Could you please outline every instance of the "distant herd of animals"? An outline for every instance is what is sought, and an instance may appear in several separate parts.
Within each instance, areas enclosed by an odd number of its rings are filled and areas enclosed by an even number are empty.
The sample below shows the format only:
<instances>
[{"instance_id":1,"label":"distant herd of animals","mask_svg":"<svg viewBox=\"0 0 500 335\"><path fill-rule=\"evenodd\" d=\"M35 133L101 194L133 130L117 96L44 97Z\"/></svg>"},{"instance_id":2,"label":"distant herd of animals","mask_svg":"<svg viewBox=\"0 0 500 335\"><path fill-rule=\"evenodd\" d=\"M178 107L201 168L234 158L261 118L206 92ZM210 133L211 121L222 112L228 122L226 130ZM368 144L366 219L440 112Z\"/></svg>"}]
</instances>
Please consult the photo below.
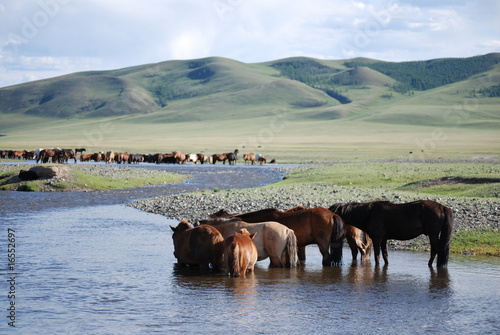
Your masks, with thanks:
<instances>
[{"instance_id":1,"label":"distant herd of animals","mask_svg":"<svg viewBox=\"0 0 500 335\"><path fill-rule=\"evenodd\" d=\"M345 238L351 250L353 263L357 261L358 251L362 262L369 260L373 249L375 265L379 266L381 252L385 266L389 263L388 258L387 243L389 239L408 240L423 234L429 237L431 250L428 264L431 268L437 255L437 268L446 267L449 259L450 243L453 230L453 215L451 209L432 200L422 200L407 203L397 204L387 201L355 202L333 205L329 208L318 207L310 208L300 206L284 211L271 208L245 213L229 213L223 210L210 214L208 219L198 221L192 225L186 220L180 221L176 227L170 226L173 232L174 255L179 267L198 268L203 272L223 273L236 277L245 277L247 272L254 271L255 262L269 258L271 267L294 267L304 265L306 258L305 250L307 245L316 244L322 255L322 266L340 266L342 262L342 249Z\"/></svg>"},{"instance_id":2,"label":"distant herd of animals","mask_svg":"<svg viewBox=\"0 0 500 335\"><path fill-rule=\"evenodd\" d=\"M67 163L73 160L76 164L78 159L82 162L100 162L124 164L135 164L144 162L153 163L183 164L189 162L196 164L215 164L218 162L227 163L230 165L235 165L238 159L239 150L237 149L232 152L208 155L201 153L196 154L192 153L186 154L180 151L175 151L164 154L160 153L150 154L135 154L124 152L103 151L86 154L86 148L68 149L55 148L47 149L42 149L40 148L32 151L24 150L0 150L0 159L15 159L36 160L36 163ZM262 154L246 153L243 156L244 163L253 165L257 163L261 165L267 163L267 159ZM274 159L269 163L275 163Z\"/></svg>"}]
</instances>

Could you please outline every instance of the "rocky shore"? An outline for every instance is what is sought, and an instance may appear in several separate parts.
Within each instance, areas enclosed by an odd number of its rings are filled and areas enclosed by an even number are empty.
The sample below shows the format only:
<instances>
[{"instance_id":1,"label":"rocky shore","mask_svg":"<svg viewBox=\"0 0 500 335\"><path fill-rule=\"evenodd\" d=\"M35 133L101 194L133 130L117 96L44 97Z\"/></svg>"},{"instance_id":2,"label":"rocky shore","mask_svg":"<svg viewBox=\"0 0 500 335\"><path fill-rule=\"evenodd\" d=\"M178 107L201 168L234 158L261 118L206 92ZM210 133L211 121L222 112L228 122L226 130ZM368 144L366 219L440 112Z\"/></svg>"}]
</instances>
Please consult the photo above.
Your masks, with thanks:
<instances>
[{"instance_id":1,"label":"rocky shore","mask_svg":"<svg viewBox=\"0 0 500 335\"><path fill-rule=\"evenodd\" d=\"M201 192L158 197L140 200L129 205L144 211L163 215L176 220L186 219L191 222L206 218L208 213L212 213L222 209L235 213L247 212L272 207L283 210L300 205L310 207L328 207L336 203L342 203L352 201L367 201L377 199L389 200L397 203L423 199L393 192L386 192L378 190L364 190L351 187L324 185L303 185L284 188L273 186L251 189L238 189ZM424 198L437 201L449 207L453 210L455 221L454 227L455 231L480 228L500 228L500 201L480 199L444 198ZM389 246L393 249L418 250L428 250L429 246L427 237L421 235L419 238L408 241L391 241Z\"/></svg>"}]
</instances>

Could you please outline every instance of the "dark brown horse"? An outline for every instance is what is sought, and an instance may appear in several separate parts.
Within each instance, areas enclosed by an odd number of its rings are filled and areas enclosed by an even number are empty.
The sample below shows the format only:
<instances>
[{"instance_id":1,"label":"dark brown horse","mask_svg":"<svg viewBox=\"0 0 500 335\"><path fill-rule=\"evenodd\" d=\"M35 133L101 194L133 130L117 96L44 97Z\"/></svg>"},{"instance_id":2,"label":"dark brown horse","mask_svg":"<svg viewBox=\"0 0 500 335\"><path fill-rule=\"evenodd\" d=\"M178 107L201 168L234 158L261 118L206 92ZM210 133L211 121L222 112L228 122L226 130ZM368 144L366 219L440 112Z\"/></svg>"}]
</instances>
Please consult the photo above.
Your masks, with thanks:
<instances>
[{"instance_id":1,"label":"dark brown horse","mask_svg":"<svg viewBox=\"0 0 500 335\"><path fill-rule=\"evenodd\" d=\"M170 227L174 232L172 236L174 245L174 255L177 259L180 266L188 265L195 266L199 265L200 269L206 272L210 270L210 266L214 270L222 270L223 266L223 238L220 232L214 227L206 225L201 225L193 228L187 221L184 220L179 223L177 227Z\"/></svg>"},{"instance_id":2,"label":"dark brown horse","mask_svg":"<svg viewBox=\"0 0 500 335\"><path fill-rule=\"evenodd\" d=\"M227 159L228 159L227 154L213 154L212 157L212 163L214 164L219 161L223 162L224 165Z\"/></svg>"},{"instance_id":3,"label":"dark brown horse","mask_svg":"<svg viewBox=\"0 0 500 335\"><path fill-rule=\"evenodd\" d=\"M342 216L346 223L350 224L368 233L373 241L376 265L380 264L380 252L382 248L382 254L385 264L388 264L387 239L406 240L412 239L422 234L429 236L431 248L431 255L428 264L430 268L437 254L437 267L444 267L448 264L450 242L453 229L453 215L451 209L433 201L427 200L421 200L408 203L397 204L387 201L376 201L361 203L336 204L330 207L332 211Z\"/></svg>"},{"instance_id":4,"label":"dark brown horse","mask_svg":"<svg viewBox=\"0 0 500 335\"><path fill-rule=\"evenodd\" d=\"M284 225L293 230L297 238L298 256L300 263L304 263L306 258L305 251L306 246L312 244L317 244L323 257L322 262L323 266L340 265L342 262L342 243L345 233L344 224L341 218L326 208L319 207L293 212L283 212L273 208L252 212L234 215L249 223L250 222L276 221ZM221 211L210 216L216 217Z\"/></svg>"},{"instance_id":5,"label":"dark brown horse","mask_svg":"<svg viewBox=\"0 0 500 335\"><path fill-rule=\"evenodd\" d=\"M224 262L226 271L233 277L245 277L247 271L252 272L257 261L258 255L257 248L252 240L257 233L250 234L247 229L241 229L241 233L235 233L224 240Z\"/></svg>"}]
</instances>

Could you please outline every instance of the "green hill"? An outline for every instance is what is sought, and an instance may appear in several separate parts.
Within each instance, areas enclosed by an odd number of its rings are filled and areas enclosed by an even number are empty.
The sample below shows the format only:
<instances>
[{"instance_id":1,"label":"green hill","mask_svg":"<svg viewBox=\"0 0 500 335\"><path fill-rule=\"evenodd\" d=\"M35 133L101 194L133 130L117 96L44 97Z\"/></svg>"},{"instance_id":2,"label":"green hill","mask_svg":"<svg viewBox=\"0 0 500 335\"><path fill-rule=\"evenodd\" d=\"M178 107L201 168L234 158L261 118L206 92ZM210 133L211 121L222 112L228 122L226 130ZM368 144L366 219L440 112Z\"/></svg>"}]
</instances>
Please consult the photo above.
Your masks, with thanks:
<instances>
[{"instance_id":1,"label":"green hill","mask_svg":"<svg viewBox=\"0 0 500 335\"><path fill-rule=\"evenodd\" d=\"M149 150L180 149L190 150L242 146L252 149L262 147L275 150L306 150L310 148L397 148L405 152L418 147L418 141L435 141L426 147L446 150L458 150L462 142L465 151L482 150L495 153L500 149L491 143L500 139L500 97L500 53L462 59L454 58L415 62L394 63L368 59L326 60L298 57L256 64L247 64L219 57L165 62L107 71L90 71L0 88L0 136L0 147L11 148L86 144L94 148L144 148ZM432 140L435 131L446 134L446 139Z\"/></svg>"}]
</instances>

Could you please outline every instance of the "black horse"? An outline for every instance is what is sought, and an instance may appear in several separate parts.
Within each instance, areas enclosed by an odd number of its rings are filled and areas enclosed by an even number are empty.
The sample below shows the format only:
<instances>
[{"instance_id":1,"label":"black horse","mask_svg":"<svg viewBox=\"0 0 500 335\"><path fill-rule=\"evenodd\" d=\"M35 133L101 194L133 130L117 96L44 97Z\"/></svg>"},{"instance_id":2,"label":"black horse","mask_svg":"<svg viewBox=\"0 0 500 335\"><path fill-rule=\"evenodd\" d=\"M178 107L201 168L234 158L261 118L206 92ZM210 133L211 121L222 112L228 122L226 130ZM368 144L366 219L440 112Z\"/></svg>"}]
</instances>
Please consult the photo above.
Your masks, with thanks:
<instances>
[{"instance_id":1,"label":"black horse","mask_svg":"<svg viewBox=\"0 0 500 335\"><path fill-rule=\"evenodd\" d=\"M235 164L237 159L237 155L239 152L238 148L237 150L236 148L235 151L231 153L226 153L228 161L230 165L234 165Z\"/></svg>"},{"instance_id":2,"label":"black horse","mask_svg":"<svg viewBox=\"0 0 500 335\"><path fill-rule=\"evenodd\" d=\"M345 204L336 204L330 207L331 211L341 216L346 224L352 225L368 233L373 241L376 266L380 261L380 252L382 248L382 254L385 264L388 264L387 239L406 240L412 239L422 234L429 236L431 248L431 256L428 264L430 268L437 254L437 267L446 267L448 262L450 243L453 227L453 215L451 209L436 202L428 200L421 200L408 203L397 204L387 201L376 201L361 203L354 202Z\"/></svg>"}]
</instances>

